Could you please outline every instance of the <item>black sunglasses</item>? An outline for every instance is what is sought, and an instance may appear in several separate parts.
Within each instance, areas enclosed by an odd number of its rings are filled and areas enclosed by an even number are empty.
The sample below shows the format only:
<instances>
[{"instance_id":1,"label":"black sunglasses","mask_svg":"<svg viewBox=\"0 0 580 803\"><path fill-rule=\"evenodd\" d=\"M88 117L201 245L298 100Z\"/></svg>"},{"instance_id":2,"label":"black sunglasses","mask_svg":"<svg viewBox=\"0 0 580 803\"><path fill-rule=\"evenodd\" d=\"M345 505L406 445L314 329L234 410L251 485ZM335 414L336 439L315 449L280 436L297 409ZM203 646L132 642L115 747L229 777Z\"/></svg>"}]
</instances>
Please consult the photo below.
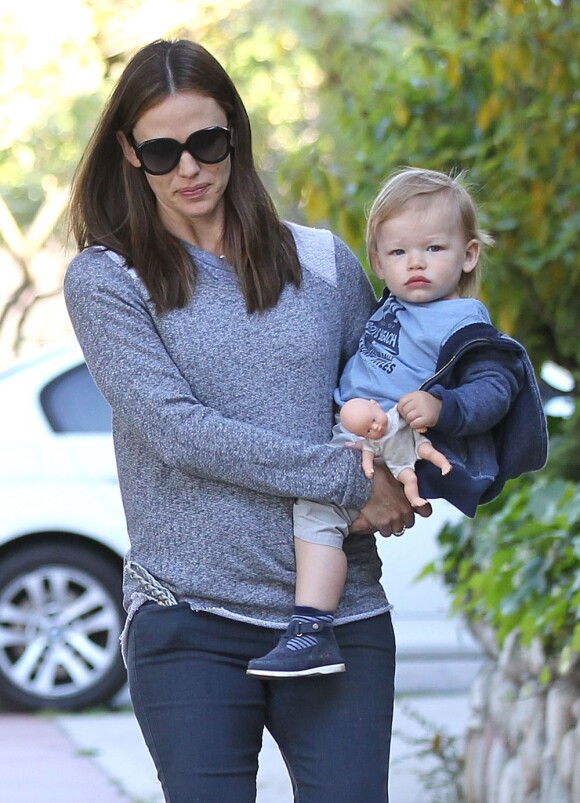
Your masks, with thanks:
<instances>
[{"instance_id":1,"label":"black sunglasses","mask_svg":"<svg viewBox=\"0 0 580 803\"><path fill-rule=\"evenodd\" d=\"M220 126L212 126L192 133L184 143L171 138L162 138L147 140L138 145L131 132L128 137L134 149L143 170L151 175L161 175L166 174L173 170L178 164L184 151L188 152L197 161L208 164L215 164L225 160L232 150L230 129Z\"/></svg>"}]
</instances>

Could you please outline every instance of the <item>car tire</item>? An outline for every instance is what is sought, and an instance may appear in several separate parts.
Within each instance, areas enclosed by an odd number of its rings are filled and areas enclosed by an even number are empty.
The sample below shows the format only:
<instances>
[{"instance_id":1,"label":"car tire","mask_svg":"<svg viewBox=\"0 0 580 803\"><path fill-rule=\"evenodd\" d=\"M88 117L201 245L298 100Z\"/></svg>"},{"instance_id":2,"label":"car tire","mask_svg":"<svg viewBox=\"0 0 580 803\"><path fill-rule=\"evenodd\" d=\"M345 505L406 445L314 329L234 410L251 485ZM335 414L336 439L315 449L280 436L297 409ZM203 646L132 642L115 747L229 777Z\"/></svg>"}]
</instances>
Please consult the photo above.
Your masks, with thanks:
<instances>
[{"instance_id":1,"label":"car tire","mask_svg":"<svg viewBox=\"0 0 580 803\"><path fill-rule=\"evenodd\" d=\"M47 709L78 710L105 703L125 684L126 676L118 641L124 618L121 587L122 577L121 560L110 559L89 546L59 542L26 545L0 559L0 699L10 707L27 710Z\"/></svg>"}]
</instances>

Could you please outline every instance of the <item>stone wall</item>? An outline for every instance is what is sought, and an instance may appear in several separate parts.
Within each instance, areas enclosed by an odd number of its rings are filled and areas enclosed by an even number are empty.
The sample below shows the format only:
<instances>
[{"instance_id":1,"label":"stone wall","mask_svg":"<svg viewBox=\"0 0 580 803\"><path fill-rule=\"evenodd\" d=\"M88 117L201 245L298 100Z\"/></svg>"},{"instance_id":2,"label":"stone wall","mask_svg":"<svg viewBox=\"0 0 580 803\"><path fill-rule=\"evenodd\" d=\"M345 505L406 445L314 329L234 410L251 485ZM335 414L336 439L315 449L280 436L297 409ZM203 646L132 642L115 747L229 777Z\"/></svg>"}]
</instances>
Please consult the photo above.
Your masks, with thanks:
<instances>
[{"instance_id":1,"label":"stone wall","mask_svg":"<svg viewBox=\"0 0 580 803\"><path fill-rule=\"evenodd\" d=\"M542 685L538 679L547 662L538 644L523 650L515 634L506 639L502 651L497 651L492 633L480 631L475 634L491 658L471 686L470 719L466 737L464 785L466 803L580 803L580 673L577 664L563 673L556 674L551 684Z\"/></svg>"}]
</instances>

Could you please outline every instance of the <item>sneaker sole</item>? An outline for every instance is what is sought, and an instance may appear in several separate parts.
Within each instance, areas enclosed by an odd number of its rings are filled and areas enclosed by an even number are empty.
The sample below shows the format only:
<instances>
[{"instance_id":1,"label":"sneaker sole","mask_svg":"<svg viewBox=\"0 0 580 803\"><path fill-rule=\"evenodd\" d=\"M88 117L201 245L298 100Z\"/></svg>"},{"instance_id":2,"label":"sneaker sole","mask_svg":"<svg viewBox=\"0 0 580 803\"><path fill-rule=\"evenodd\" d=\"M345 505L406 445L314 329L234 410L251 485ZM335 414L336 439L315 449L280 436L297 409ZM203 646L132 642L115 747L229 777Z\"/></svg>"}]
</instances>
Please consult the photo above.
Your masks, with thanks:
<instances>
[{"instance_id":1,"label":"sneaker sole","mask_svg":"<svg viewBox=\"0 0 580 803\"><path fill-rule=\"evenodd\" d=\"M346 669L345 664L335 664L333 665L321 666L308 669L290 671L272 670L248 669L246 674L259 677L282 678L287 678L311 676L324 675L344 672Z\"/></svg>"}]
</instances>

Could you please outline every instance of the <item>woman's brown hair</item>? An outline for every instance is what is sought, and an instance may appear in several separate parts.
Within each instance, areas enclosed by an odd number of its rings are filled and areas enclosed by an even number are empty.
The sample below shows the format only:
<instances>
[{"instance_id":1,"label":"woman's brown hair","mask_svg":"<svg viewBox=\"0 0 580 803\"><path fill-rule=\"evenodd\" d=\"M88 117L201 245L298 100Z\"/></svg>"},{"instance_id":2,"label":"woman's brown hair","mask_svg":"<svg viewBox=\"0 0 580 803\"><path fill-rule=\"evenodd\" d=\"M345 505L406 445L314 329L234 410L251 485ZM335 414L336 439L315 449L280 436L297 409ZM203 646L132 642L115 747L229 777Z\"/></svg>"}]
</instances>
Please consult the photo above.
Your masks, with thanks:
<instances>
[{"instance_id":1,"label":"woman's brown hair","mask_svg":"<svg viewBox=\"0 0 580 803\"><path fill-rule=\"evenodd\" d=\"M234 145L230 179L224 196L225 208L224 256L235 266L249 312L262 311L275 306L286 283L300 286L301 270L292 234L280 219L254 165L250 124L245 107L231 79L216 59L202 45L186 40L159 40L144 47L130 60L109 99L75 174L69 211L70 227L79 249L98 244L121 254L140 276L160 312L186 306L195 287L197 272L184 245L163 226L157 213L155 197L142 171L129 164L117 139L117 131L129 135L142 115L168 96L179 92L194 91L214 99L224 111L233 132Z\"/></svg>"}]
</instances>

